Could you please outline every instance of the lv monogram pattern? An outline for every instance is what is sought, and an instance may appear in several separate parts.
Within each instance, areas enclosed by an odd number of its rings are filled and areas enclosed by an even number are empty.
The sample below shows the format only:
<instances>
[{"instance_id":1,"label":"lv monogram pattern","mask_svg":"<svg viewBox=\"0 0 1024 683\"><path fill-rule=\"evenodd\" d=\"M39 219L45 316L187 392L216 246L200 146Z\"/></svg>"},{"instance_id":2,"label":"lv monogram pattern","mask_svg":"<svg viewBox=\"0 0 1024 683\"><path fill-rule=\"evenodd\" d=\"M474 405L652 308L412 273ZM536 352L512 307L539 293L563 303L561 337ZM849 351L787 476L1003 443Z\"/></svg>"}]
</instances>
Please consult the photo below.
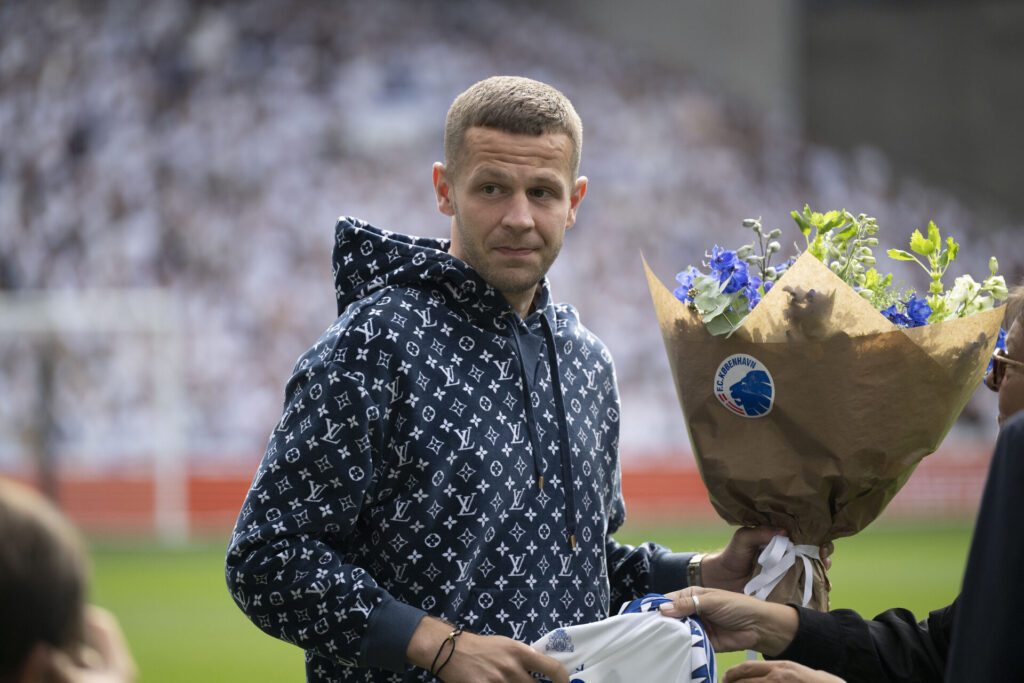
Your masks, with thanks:
<instances>
[{"instance_id":1,"label":"lv monogram pattern","mask_svg":"<svg viewBox=\"0 0 1024 683\"><path fill-rule=\"evenodd\" d=\"M425 670L399 672L360 668L366 652L373 649L373 611L394 599L482 634L502 634L528 643L554 628L606 618L610 601L622 602L645 592L651 548L620 546L607 536L624 521L617 455L619 408L613 365L606 347L581 325L573 308L549 303L546 282L539 310L523 323L508 315L505 301L470 269L445 253L446 242L390 234L353 219L341 219L336 230L335 271L340 316L298 361L287 387L284 408L242 508L227 555L227 582L237 604L264 631L306 649L309 680L430 680ZM571 550L566 530L567 494L574 495L577 547ZM550 366L540 315L548 316L557 354L557 368ZM563 403L570 452L561 449L556 401ZM523 347L541 350L522 354L510 331L517 321ZM554 371L559 372L561 396L554 395ZM534 453L530 425L540 450Z\"/></svg>"}]
</instances>

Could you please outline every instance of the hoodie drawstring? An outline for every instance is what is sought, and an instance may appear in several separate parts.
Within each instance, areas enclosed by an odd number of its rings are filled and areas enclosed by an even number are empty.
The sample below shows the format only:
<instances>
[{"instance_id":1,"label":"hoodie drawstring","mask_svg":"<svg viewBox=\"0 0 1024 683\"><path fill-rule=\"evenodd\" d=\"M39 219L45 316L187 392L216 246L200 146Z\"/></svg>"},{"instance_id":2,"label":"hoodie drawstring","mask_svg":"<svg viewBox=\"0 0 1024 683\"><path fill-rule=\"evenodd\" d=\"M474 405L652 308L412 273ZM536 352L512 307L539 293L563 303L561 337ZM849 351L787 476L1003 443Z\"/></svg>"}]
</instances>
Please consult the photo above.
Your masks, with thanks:
<instances>
[{"instance_id":1,"label":"hoodie drawstring","mask_svg":"<svg viewBox=\"0 0 1024 683\"><path fill-rule=\"evenodd\" d=\"M566 525L570 548L576 549L576 513L575 486L572 480L572 465L567 422L562 391L554 336L548 319L542 315L541 317L546 339L555 400L555 404L558 427L566 505Z\"/></svg>"},{"instance_id":2,"label":"hoodie drawstring","mask_svg":"<svg viewBox=\"0 0 1024 683\"><path fill-rule=\"evenodd\" d=\"M572 471L570 444L554 335L547 317L542 314L541 319L548 353L558 430L559 446L565 502L566 529L570 549L576 549L577 512ZM518 327L519 319L511 318L510 323L521 375L526 412L526 421L534 455L535 474L539 489L543 489L544 479L543 456L541 452L533 418L532 393L533 384L530 380L522 350Z\"/></svg>"}]
</instances>

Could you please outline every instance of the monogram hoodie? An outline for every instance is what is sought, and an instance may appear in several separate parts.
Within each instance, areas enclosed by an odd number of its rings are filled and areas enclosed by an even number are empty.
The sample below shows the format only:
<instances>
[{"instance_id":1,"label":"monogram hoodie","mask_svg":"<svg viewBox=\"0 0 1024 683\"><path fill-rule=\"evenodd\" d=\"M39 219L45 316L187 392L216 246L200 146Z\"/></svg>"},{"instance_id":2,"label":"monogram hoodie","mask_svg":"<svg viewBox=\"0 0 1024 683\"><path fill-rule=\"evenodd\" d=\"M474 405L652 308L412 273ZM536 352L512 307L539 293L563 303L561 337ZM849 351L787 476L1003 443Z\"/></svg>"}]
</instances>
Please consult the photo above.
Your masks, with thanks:
<instances>
[{"instance_id":1,"label":"monogram hoodie","mask_svg":"<svg viewBox=\"0 0 1024 683\"><path fill-rule=\"evenodd\" d=\"M448 241L389 233L353 218L337 222L333 265L339 317L297 362L285 391L284 407L241 510L227 553L226 578L233 598L246 615L266 633L305 648L308 680L429 681L429 673L405 664L405 649L420 619L428 613L482 635L499 634L529 643L553 629L606 618L610 607L650 592L665 592L685 586L687 554L676 554L654 544L622 546L609 537L625 520L618 461L619 404L614 369L607 347L583 326L572 306L552 303L546 279L541 285L535 311L524 320L472 268L447 253Z\"/></svg>"}]
</instances>

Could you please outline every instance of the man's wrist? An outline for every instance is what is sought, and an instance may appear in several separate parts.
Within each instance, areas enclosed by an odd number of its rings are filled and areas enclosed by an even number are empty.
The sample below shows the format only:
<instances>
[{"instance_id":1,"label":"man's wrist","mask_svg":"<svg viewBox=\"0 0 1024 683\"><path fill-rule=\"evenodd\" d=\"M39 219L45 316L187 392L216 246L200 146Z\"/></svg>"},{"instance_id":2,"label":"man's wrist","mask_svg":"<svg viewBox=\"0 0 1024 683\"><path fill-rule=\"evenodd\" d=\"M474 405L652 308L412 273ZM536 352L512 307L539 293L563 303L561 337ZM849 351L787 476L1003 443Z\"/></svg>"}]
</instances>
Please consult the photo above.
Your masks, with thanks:
<instances>
[{"instance_id":1,"label":"man's wrist","mask_svg":"<svg viewBox=\"0 0 1024 683\"><path fill-rule=\"evenodd\" d=\"M706 587L723 589L737 591L739 589L723 580L721 576L720 566L722 551L714 551L716 552L702 554L700 557L700 567L699 578L701 582L699 585Z\"/></svg>"},{"instance_id":2,"label":"man's wrist","mask_svg":"<svg viewBox=\"0 0 1024 683\"><path fill-rule=\"evenodd\" d=\"M755 649L770 657L778 656L791 644L796 635L799 625L799 613L796 608L790 605L770 602L762 602L761 617L758 621L757 628L757 644Z\"/></svg>"},{"instance_id":3,"label":"man's wrist","mask_svg":"<svg viewBox=\"0 0 1024 683\"><path fill-rule=\"evenodd\" d=\"M421 668L429 670L441 646L455 627L448 623L430 616L425 616L419 623L410 640L406 654L406 658L408 663Z\"/></svg>"}]
</instances>

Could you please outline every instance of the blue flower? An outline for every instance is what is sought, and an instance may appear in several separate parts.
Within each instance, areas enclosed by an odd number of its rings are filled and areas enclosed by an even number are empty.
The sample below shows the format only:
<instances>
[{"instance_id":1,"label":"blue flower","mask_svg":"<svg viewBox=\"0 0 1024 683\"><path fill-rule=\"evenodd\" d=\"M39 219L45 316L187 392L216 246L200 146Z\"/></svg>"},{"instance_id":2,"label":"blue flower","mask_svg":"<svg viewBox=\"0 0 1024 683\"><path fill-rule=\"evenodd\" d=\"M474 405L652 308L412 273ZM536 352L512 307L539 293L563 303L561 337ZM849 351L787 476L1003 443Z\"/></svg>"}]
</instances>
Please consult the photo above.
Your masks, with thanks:
<instances>
[{"instance_id":1,"label":"blue flower","mask_svg":"<svg viewBox=\"0 0 1024 683\"><path fill-rule=\"evenodd\" d=\"M784 273L795 263L796 257L791 257L786 261L778 265L774 266L778 278Z\"/></svg>"},{"instance_id":2,"label":"blue flower","mask_svg":"<svg viewBox=\"0 0 1024 683\"><path fill-rule=\"evenodd\" d=\"M770 281L766 281L762 284L764 285L764 291L766 295L770 290L771 290L774 285L774 282L769 280Z\"/></svg>"},{"instance_id":3,"label":"blue flower","mask_svg":"<svg viewBox=\"0 0 1024 683\"><path fill-rule=\"evenodd\" d=\"M719 283L723 285L722 291L729 294L737 292L748 284L749 280L746 262L741 261L736 261L730 269L718 271L718 275Z\"/></svg>"},{"instance_id":4,"label":"blue flower","mask_svg":"<svg viewBox=\"0 0 1024 683\"><path fill-rule=\"evenodd\" d=\"M702 273L692 266L677 274L676 278L680 285L673 293L680 301L687 302L691 300L689 292L693 286L695 279L702 274Z\"/></svg>"},{"instance_id":5,"label":"blue flower","mask_svg":"<svg viewBox=\"0 0 1024 683\"><path fill-rule=\"evenodd\" d=\"M715 244L711 253L709 266L712 270L720 273L724 271L730 271L738 261L736 252L732 250L724 250ZM720 281L724 280L719 276Z\"/></svg>"},{"instance_id":6,"label":"blue flower","mask_svg":"<svg viewBox=\"0 0 1024 683\"><path fill-rule=\"evenodd\" d=\"M913 293L905 305L906 314L910 321L910 327L916 327L928 324L928 318L931 314L932 310L926 299L918 299Z\"/></svg>"},{"instance_id":7,"label":"blue flower","mask_svg":"<svg viewBox=\"0 0 1024 683\"><path fill-rule=\"evenodd\" d=\"M762 298L759 289L760 285L762 284L760 278L753 276L744 288L744 294L748 300L748 311L752 311ZM771 284L770 282L766 284Z\"/></svg>"},{"instance_id":8,"label":"blue flower","mask_svg":"<svg viewBox=\"0 0 1024 683\"><path fill-rule=\"evenodd\" d=\"M896 304L893 304L880 312L891 322L900 327L912 327L912 320L902 313L896 310Z\"/></svg>"},{"instance_id":9,"label":"blue flower","mask_svg":"<svg viewBox=\"0 0 1024 683\"><path fill-rule=\"evenodd\" d=\"M1005 352L1006 329L1000 328L995 346L996 349L1001 349ZM992 372L994 360L990 359L986 371L986 376Z\"/></svg>"}]
</instances>

